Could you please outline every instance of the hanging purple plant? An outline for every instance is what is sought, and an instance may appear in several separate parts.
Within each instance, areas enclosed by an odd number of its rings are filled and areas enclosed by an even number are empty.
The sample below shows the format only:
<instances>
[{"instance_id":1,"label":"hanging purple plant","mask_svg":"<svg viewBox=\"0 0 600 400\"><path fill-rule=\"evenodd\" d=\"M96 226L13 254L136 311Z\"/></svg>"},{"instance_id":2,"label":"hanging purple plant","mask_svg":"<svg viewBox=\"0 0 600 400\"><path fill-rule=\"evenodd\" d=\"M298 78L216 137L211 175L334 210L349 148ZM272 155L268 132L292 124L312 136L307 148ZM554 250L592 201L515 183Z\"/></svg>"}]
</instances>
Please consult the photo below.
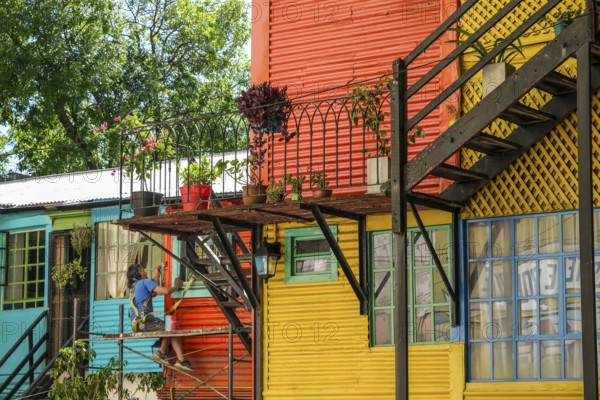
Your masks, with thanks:
<instances>
[{"instance_id":1,"label":"hanging purple plant","mask_svg":"<svg viewBox=\"0 0 600 400\"><path fill-rule=\"evenodd\" d=\"M287 87L278 88L270 85L266 82L252 85L246 90L241 92L241 94L236 100L240 112L249 122L252 129L259 134L270 134L281 133L282 137L278 140L287 142L295 136L297 132L289 133L287 127L288 117L291 110L291 102L287 95Z\"/></svg>"}]
</instances>

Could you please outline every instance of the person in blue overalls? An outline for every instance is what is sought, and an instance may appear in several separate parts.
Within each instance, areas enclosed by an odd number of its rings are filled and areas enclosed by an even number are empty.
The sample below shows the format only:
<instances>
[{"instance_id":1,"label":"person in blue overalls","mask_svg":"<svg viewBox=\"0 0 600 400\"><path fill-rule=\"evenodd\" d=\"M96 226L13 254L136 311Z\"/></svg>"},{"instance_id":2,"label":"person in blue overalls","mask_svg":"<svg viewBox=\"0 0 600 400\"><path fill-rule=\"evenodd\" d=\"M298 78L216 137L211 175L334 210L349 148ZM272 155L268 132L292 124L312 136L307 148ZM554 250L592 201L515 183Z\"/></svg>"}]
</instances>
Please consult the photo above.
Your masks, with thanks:
<instances>
[{"instance_id":1,"label":"person in blue overalls","mask_svg":"<svg viewBox=\"0 0 600 400\"><path fill-rule=\"evenodd\" d=\"M128 285L130 289L130 318L132 322L132 328L134 332L138 331L142 332L165 331L165 326L164 321L154 316L154 312L152 304L152 298L159 294L165 295L169 295L175 292L181 288L183 282L181 278L177 278L173 287L167 288L159 285L159 281L161 266L158 265L154 267L153 279L149 279L145 267L140 264L133 264L129 266L127 273ZM162 337L160 349L151 357L156 361L170 364L170 360L168 356L170 345L176 353L177 360L173 367L184 371L192 372L194 369L189 361L184 358L182 343L181 337Z\"/></svg>"}]
</instances>

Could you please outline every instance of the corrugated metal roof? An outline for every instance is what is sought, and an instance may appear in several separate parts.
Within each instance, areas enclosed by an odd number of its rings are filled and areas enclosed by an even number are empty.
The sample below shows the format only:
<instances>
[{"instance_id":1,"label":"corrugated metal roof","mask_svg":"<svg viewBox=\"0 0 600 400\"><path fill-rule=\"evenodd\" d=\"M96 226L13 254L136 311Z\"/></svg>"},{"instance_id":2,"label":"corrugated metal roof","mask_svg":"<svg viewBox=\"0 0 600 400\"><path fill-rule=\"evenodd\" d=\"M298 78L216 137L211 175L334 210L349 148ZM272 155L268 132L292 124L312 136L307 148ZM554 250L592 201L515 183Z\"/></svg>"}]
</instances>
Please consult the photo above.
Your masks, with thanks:
<instances>
[{"instance_id":1,"label":"corrugated metal roof","mask_svg":"<svg viewBox=\"0 0 600 400\"><path fill-rule=\"evenodd\" d=\"M0 182L0 208L12 208L41 205L66 205L92 201L118 199L120 195L119 173L114 173L112 169L97 170L44 176L5 182ZM156 175L147 182L149 188L162 188L159 191L164 193L166 197L174 197L178 195L179 183L176 176L175 161L169 165L161 165ZM218 194L231 193L242 188L226 175L223 180L217 179L213 185L213 191ZM131 184L131 180L123 175L123 198L129 198ZM226 153L223 157L227 160L231 160L235 157L234 153ZM139 181L133 181L133 190L139 190L140 186ZM187 161L183 160L180 163L180 169L187 166Z\"/></svg>"}]
</instances>

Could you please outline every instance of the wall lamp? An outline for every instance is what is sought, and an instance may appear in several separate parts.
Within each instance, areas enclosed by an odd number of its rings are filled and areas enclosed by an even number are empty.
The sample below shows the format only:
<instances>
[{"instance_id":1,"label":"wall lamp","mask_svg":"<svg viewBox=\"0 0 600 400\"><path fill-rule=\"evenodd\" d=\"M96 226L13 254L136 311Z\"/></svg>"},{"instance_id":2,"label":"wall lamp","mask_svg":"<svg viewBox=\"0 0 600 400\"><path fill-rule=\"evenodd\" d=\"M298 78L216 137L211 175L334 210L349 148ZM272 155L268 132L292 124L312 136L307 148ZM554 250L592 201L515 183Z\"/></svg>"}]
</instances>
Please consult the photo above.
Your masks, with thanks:
<instances>
[{"instance_id":1,"label":"wall lamp","mask_svg":"<svg viewBox=\"0 0 600 400\"><path fill-rule=\"evenodd\" d=\"M275 275L277 262L281 258L281 254L280 250L281 246L279 242L273 243L267 243L265 239L262 244L258 247L254 253L254 261L257 273L258 276L266 282Z\"/></svg>"}]
</instances>

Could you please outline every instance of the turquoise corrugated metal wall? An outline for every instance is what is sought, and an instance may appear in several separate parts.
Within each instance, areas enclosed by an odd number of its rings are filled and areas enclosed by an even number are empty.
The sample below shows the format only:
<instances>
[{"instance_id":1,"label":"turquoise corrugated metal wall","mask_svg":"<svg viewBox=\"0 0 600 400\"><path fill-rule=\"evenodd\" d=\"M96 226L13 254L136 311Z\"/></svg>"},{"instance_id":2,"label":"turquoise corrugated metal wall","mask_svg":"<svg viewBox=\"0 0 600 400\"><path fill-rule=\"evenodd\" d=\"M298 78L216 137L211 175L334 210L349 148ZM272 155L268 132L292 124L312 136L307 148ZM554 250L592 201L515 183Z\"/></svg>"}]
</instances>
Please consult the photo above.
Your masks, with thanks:
<instances>
[{"instance_id":1,"label":"turquoise corrugated metal wall","mask_svg":"<svg viewBox=\"0 0 600 400\"><path fill-rule=\"evenodd\" d=\"M0 335L1 333L0 359L5 356L7 352L23 334L29 327L32 322L43 312L47 310L48 301L46 294L45 306L39 308L20 310L0 311ZM0 230L14 232L44 229L46 230L46 243L49 243L49 235L51 227L51 221L49 217L38 212L21 212L23 213L5 214L0 215ZM16 360L20 361L24 358L28 351L28 343L26 340L12 355L11 360ZM16 365L14 362L9 362L0 369L0 383L13 372ZM47 327L44 322L38 329L34 330L34 342L38 340L42 335L46 333ZM48 252L46 252L46 276L49 276L48 269ZM43 345L36 354L37 356L47 349ZM3 289L4 288L0 287L0 299L4 299ZM48 279L45 286L45 293L48 294ZM7 393L13 387L12 385L3 393ZM2 393L0 393L0 398L4 398ZM41 365L39 371L44 367ZM20 380L19 376L15 381Z\"/></svg>"},{"instance_id":2,"label":"turquoise corrugated metal wall","mask_svg":"<svg viewBox=\"0 0 600 400\"><path fill-rule=\"evenodd\" d=\"M131 327L127 313L129 308L128 299L101 300L97 301L94 297L96 281L92 277L90 309L90 331L100 333L115 333L119 331L119 305L123 303L125 312L124 319L124 332L131 332ZM92 341L91 345L98 355L91 366L97 367L106 365L112 356L118 359L118 346L116 341ZM124 350L124 359L128 362L125 372L159 372L163 369L157 364L127 350ZM92 210L92 223L105 222L118 219L118 207L107 207ZM125 345L145 354L151 355L153 351L150 346L156 341L152 339L137 339L125 341ZM164 306L164 296L153 298L153 305L156 310L162 310ZM95 242L92 249L92 269L91 276L95 278L96 261ZM95 337L91 334L90 338Z\"/></svg>"}]
</instances>

